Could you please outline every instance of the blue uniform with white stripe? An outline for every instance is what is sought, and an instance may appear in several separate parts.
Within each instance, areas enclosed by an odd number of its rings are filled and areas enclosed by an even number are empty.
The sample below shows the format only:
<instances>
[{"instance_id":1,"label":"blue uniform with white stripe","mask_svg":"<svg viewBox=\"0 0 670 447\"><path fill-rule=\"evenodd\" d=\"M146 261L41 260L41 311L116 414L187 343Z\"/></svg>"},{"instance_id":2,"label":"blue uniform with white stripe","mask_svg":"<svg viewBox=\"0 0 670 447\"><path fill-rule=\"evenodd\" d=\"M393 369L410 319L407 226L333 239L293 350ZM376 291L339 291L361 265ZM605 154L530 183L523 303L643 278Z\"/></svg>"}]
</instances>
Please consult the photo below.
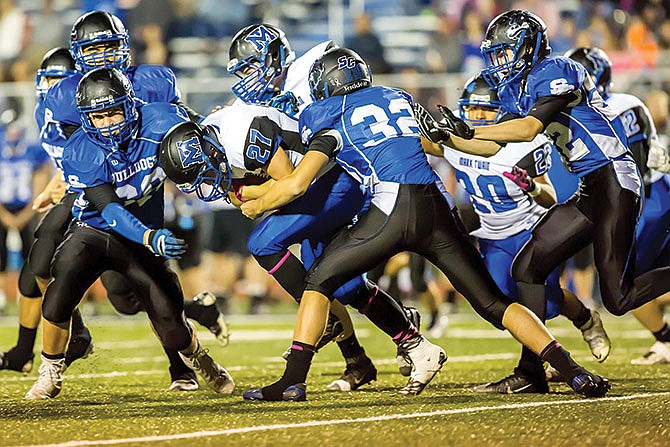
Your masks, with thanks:
<instances>
[{"instance_id":1,"label":"blue uniform with white stripe","mask_svg":"<svg viewBox=\"0 0 670 447\"><path fill-rule=\"evenodd\" d=\"M9 146L5 140L4 131L2 133L3 146L0 150L0 204L10 212L18 211L29 205L33 197L32 181L34 172L40 168L48 159L39 144L27 144L23 141L19 141L17 145Z\"/></svg>"},{"instance_id":2,"label":"blue uniform with white stripe","mask_svg":"<svg viewBox=\"0 0 670 447\"><path fill-rule=\"evenodd\" d=\"M553 141L570 171L582 177L609 163L613 160L632 160L628 151L626 136L622 125L615 114L606 107L592 80L583 66L567 57L553 57L541 60L531 70L526 78L520 79L499 88L498 95L504 111L526 117L539 98L562 95L574 94L576 98L566 109L556 113L544 131ZM629 188L628 183L622 186Z\"/></svg>"},{"instance_id":3,"label":"blue uniform with white stripe","mask_svg":"<svg viewBox=\"0 0 670 447\"><path fill-rule=\"evenodd\" d=\"M75 218L97 229L111 231L111 227L95 208L90 206L83 193L83 189L107 183L113 185L116 193L123 202L123 206L149 228L163 228L163 183L166 177L159 163L158 155L160 142L165 134L175 125L189 119L184 111L176 105L164 103L154 103L138 107L140 125L136 135L132 136L128 142L126 149L111 150L86 134L81 127L70 138L63 154L63 165L65 178L79 194L71 212Z\"/></svg>"},{"instance_id":4,"label":"blue uniform with white stripe","mask_svg":"<svg viewBox=\"0 0 670 447\"><path fill-rule=\"evenodd\" d=\"M653 270L635 278L633 265L635 226L640 209L641 178L629 148L623 123L605 103L597 92L592 79L581 65L565 57L544 58L532 67L526 77L501 88L498 93L504 110L524 117L530 115L542 120L545 134L552 138L569 170L580 177L580 190L566 202L553 207L534 229L530 240L515 259L512 274L518 285L520 301L542 318L545 314L545 299L540 293L547 277L556 267L593 241L595 264L600 277L600 287L604 305L612 314L621 315L670 290L670 275L667 268Z\"/></svg>"},{"instance_id":5,"label":"blue uniform with white stripe","mask_svg":"<svg viewBox=\"0 0 670 447\"><path fill-rule=\"evenodd\" d=\"M180 100L180 94L177 88L175 75L169 68L155 65L130 66L124 73L131 82L136 98L147 103L161 102L176 103ZM52 119L64 125L80 127L81 121L76 102L76 90L79 82L84 75L77 73L58 82L47 91L45 102L45 106Z\"/></svg>"}]
</instances>

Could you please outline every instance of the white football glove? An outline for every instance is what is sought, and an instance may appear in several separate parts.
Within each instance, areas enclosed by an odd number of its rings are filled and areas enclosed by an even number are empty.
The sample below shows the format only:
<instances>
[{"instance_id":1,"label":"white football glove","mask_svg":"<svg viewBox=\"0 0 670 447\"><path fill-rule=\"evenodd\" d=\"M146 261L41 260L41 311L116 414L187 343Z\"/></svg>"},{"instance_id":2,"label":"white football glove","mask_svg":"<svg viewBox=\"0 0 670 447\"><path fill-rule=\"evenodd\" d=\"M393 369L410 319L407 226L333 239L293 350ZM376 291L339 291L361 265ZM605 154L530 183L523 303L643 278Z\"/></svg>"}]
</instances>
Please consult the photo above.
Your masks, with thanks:
<instances>
[{"instance_id":1,"label":"white football glove","mask_svg":"<svg viewBox=\"0 0 670 447\"><path fill-rule=\"evenodd\" d=\"M670 172L670 157L668 153L668 148L664 147L657 139L653 140L650 146L647 162L647 167L654 169L658 171L666 173Z\"/></svg>"}]
</instances>

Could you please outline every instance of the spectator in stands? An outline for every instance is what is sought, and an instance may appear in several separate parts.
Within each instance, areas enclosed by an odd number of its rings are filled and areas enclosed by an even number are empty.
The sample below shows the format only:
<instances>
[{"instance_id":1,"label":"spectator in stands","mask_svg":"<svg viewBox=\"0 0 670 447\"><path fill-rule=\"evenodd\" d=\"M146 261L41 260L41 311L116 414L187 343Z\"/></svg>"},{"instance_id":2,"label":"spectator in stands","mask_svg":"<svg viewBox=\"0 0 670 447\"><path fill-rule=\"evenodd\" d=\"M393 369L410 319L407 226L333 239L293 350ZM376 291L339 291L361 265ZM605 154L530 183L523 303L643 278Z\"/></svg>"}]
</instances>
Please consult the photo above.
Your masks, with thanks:
<instances>
[{"instance_id":1,"label":"spectator in stands","mask_svg":"<svg viewBox=\"0 0 670 447\"><path fill-rule=\"evenodd\" d=\"M556 33L550 40L551 49L554 54L563 54L570 49L576 47L575 41L575 37L577 33L574 14L562 13L561 18L560 25L556 31Z\"/></svg>"},{"instance_id":2,"label":"spectator in stands","mask_svg":"<svg viewBox=\"0 0 670 447\"><path fill-rule=\"evenodd\" d=\"M647 4L642 9L639 16L633 16L630 26L626 34L626 43L631 55L636 57L637 66L648 67L655 67L658 59L659 48L654 33L655 28L659 25L658 20L664 16L664 12L658 6L651 4Z\"/></svg>"},{"instance_id":3,"label":"spectator in stands","mask_svg":"<svg viewBox=\"0 0 670 447\"><path fill-rule=\"evenodd\" d=\"M28 43L29 39L29 21L28 17L16 4L16 0L0 0L0 81L10 80L9 72L13 63L19 56Z\"/></svg>"},{"instance_id":4,"label":"spectator in stands","mask_svg":"<svg viewBox=\"0 0 670 447\"><path fill-rule=\"evenodd\" d=\"M345 41L345 47L352 49L360 55L364 60L368 62L373 73L380 74L391 73L391 67L385 58L383 45L372 29L371 18L368 14L363 13L354 18L354 34Z\"/></svg>"},{"instance_id":5,"label":"spectator in stands","mask_svg":"<svg viewBox=\"0 0 670 447\"><path fill-rule=\"evenodd\" d=\"M148 23L141 28L140 39L134 40L137 44L137 52L136 56L138 64L149 64L166 66L168 59L168 49L164 40L163 32L159 24L153 23Z\"/></svg>"},{"instance_id":6,"label":"spectator in stands","mask_svg":"<svg viewBox=\"0 0 670 447\"><path fill-rule=\"evenodd\" d=\"M483 67L483 62L480 51L480 47L484 32L484 27L481 16L476 10L472 9L463 16L463 26L464 32L461 41L463 62L462 60L461 71L465 73L475 73L480 71Z\"/></svg>"},{"instance_id":7,"label":"spectator in stands","mask_svg":"<svg viewBox=\"0 0 670 447\"><path fill-rule=\"evenodd\" d=\"M666 67L670 67L670 19L665 19L658 29L658 41L659 51L658 62L658 66Z\"/></svg>"},{"instance_id":8,"label":"spectator in stands","mask_svg":"<svg viewBox=\"0 0 670 447\"><path fill-rule=\"evenodd\" d=\"M433 73L456 72L460 71L462 60L462 49L458 38L459 34L458 23L452 18L446 15L437 17L436 28L431 35L426 51L425 57L426 65L429 71Z\"/></svg>"}]
</instances>

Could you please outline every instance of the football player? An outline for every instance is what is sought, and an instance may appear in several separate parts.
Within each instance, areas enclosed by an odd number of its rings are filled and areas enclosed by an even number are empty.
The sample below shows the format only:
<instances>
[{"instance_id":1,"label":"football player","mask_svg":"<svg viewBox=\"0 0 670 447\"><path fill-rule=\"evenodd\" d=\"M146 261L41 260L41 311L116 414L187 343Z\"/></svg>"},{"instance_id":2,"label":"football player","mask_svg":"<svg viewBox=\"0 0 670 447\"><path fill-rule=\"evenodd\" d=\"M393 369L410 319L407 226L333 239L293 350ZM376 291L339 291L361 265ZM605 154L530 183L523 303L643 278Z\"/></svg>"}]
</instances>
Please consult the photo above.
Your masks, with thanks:
<instances>
[{"instance_id":1,"label":"football player","mask_svg":"<svg viewBox=\"0 0 670 447\"><path fill-rule=\"evenodd\" d=\"M423 256L445 273L455 287L486 320L499 327L505 327L519 340L562 372L573 389L584 396L603 396L609 389L609 382L579 366L528 309L504 296L493 281L475 247L469 242L455 211L452 199L429 164L420 144L418 124L412 113L412 99L402 90L373 86L368 66L354 51L338 48L326 52L310 69L310 89L315 102L304 110L300 117L300 135L308 151L293 172L275 183L263 196L242 204L243 213L251 217L286 204L305 193L320 169L333 159L355 178L372 196L371 204L354 225L339 233L309 270L294 332L294 344L302 349L289 359L285 373L280 380L261 389L245 392L246 399L279 400L283 393L305 394L305 382L316 342L324 327L333 291L342 284L397 252L410 250ZM404 342L415 345L411 377L400 393L406 395L418 395L439 371L446 360L445 352L418 334Z\"/></svg>"},{"instance_id":2,"label":"football player","mask_svg":"<svg viewBox=\"0 0 670 447\"><path fill-rule=\"evenodd\" d=\"M246 27L238 32L231 42L229 53L228 72L241 79L231 89L239 99L236 103L243 102L247 104L265 104L278 109L297 119L304 108L312 102L308 79L309 71L314 61L326 51L337 46L333 41L325 41L315 46L297 59L284 32L275 26L267 24L257 24ZM355 343L348 337L355 337L352 321L345 309L336 304L333 308L344 328L340 349L346 343ZM408 370L407 357L399 345L397 355L397 360L401 373ZM262 267L269 271L274 269L275 264L269 263L261 256L266 253L251 251ZM418 328L419 315L415 308L406 308ZM275 275L291 276L292 272L283 273L275 270ZM302 274L296 273L296 278L302 278ZM317 244L316 249L320 250L322 246ZM259 246L248 247L253 250ZM318 256L318 250L312 257Z\"/></svg>"},{"instance_id":3,"label":"football player","mask_svg":"<svg viewBox=\"0 0 670 447\"><path fill-rule=\"evenodd\" d=\"M648 168L648 157L651 148L661 146L651 114L641 100L629 94L611 92L612 64L605 51L595 47L587 48L583 47L570 50L564 55L583 65L595 81L598 92L608 105L622 120L630 149L639 169L644 185L644 199L641 213L636 230L635 246L636 250L635 267L635 276L648 272L654 268L667 266L670 262L670 234L667 230L670 226L670 175ZM633 360L632 364L670 363L670 328L665 320L662 309L656 299L631 312L642 325L653 333L657 341L644 356Z\"/></svg>"},{"instance_id":4,"label":"football player","mask_svg":"<svg viewBox=\"0 0 670 447\"><path fill-rule=\"evenodd\" d=\"M480 221L480 228L470 234L478 238L479 248L487 268L503 293L508 297L517 298L517 287L509 271L515 256L530 238L532 228L556 201L556 193L548 177L548 172L551 166L551 144L543 134L539 134L532 142L509 143L495 155L488 158L472 155L453 149L430 144L426 148L428 153L444 157L454 168L457 179L466 190ZM567 317L579 328L593 355L599 362L603 362L609 354L611 344L598 313L587 308L570 291L561 289L559 282L559 270L554 270L549 276L547 282L547 318L553 318L561 314ZM467 81L459 102L459 112L462 119L473 127L494 124L503 119L500 102L496 93L480 74ZM475 387L475 391L489 393L547 393L548 388L543 365L523 356L513 374L499 381Z\"/></svg>"},{"instance_id":5,"label":"football player","mask_svg":"<svg viewBox=\"0 0 670 447\"><path fill-rule=\"evenodd\" d=\"M0 352L0 369L5 369L23 372L31 372L34 356L33 349L41 314L40 308L42 292L38 285L30 263L30 256L26 256L21 270L19 280L19 333L16 345L6 352ZM44 56L36 75L37 105L35 111L35 117L40 133L40 139L44 150L60 170L60 160L66 139L59 124L51 120L44 112L44 100L48 89L61 79L76 73L75 65L68 49L56 47L47 52ZM53 177L47 186L36 198L34 208L41 212L45 211L52 203L56 205L46 215L61 215L69 222L71 204L60 203L65 186L60 173ZM85 325L77 308L73 314L73 331L66 357L66 364L71 364L74 360L87 356L92 350L91 336ZM44 227L41 223L36 237L41 237ZM48 269L49 258L44 263ZM55 240L51 250L55 250Z\"/></svg>"},{"instance_id":6,"label":"football player","mask_svg":"<svg viewBox=\"0 0 670 447\"><path fill-rule=\"evenodd\" d=\"M77 108L81 117L81 127L69 138L63 153L62 163L64 176L77 195L73 210L75 217L55 255L52 268L53 278L46 290L43 303L43 349L39 377L27 395L27 399L53 398L60 392L65 368L65 349L68 338L71 314L86 290L103 271L112 270L122 275L148 315L154 329L166 351L177 351L184 362L201 376L217 393L231 393L235 384L228 373L209 356L199 343L194 331L184 318L184 299L177 276L169 267L167 258L176 258L185 252L185 243L163 227L163 184L165 177L158 160L159 143L170 128L188 120L186 113L177 105L166 103L136 104L133 89L129 79L117 68L100 68L89 72L79 82L76 93Z\"/></svg>"},{"instance_id":7,"label":"football player","mask_svg":"<svg viewBox=\"0 0 670 447\"><path fill-rule=\"evenodd\" d=\"M237 206L262 194L273 182L291 173L304 154L304 148L298 135L298 123L274 108L248 105L224 108L208 116L200 126L188 122L173 129L166 137L161 148L161 162L166 175L187 192L195 192L205 200L221 199L232 184L250 175L258 176L265 175L274 180L258 186L248 185L230 193L231 199ZM306 271L316 259L314 245L322 245L331 239L335 233L348 224L366 204L366 198L355 180L334 163L330 163L318 174L318 178L304 196L267 217L256 227L246 244L262 265L275 265L269 271L298 302L304 289ZM338 289L334 295L338 302L351 305L367 316L398 344L418 330L408 319L400 304L360 275ZM351 336L338 343L348 366L342 377L329 385L330 390L352 391L376 378L376 370L355 337ZM301 242L301 260L288 252L288 246ZM374 318L383 314L385 318Z\"/></svg>"},{"instance_id":8,"label":"football player","mask_svg":"<svg viewBox=\"0 0 670 447\"><path fill-rule=\"evenodd\" d=\"M107 12L93 11L83 15L74 22L70 37L70 51L78 71L63 79L47 91L43 104L36 112L44 122L44 126L51 126L55 122L61 128L60 138L68 138L81 124L75 97L76 88L84 73L98 67L119 68L127 74L137 92L137 98L146 102L168 102L177 104L186 110L191 119L201 119L199 115L182 104L173 71L165 67L153 65L131 66L129 34L122 22L115 16ZM50 273L51 259L72 217L71 210L76 194L67 194L62 200L63 206L53 208L43 219L36 233L36 240L31 249L30 266L43 290L46 286ZM223 317L216 308L214 301L210 301L208 307L199 296L185 303L185 311L188 318L194 319L214 333L220 343L225 343L228 331ZM107 290L109 299L122 314L133 314L142 309L140 302L129 288L123 277L113 271L102 275L102 281ZM186 367L176 352L167 352L170 362L171 384L169 389L177 391L190 391L198 388L195 374ZM51 185L59 191L65 189L55 187L63 182L59 172ZM55 194L44 194L44 207ZM90 344L90 333L87 337L78 346ZM73 341L77 341L79 337L73 336Z\"/></svg>"},{"instance_id":9,"label":"football player","mask_svg":"<svg viewBox=\"0 0 670 447\"><path fill-rule=\"evenodd\" d=\"M489 24L481 48L486 65L483 75L492 88L497 88L503 111L519 117L502 123L472 128L443 107L444 120L438 123L418 109L426 136L434 142L442 142L470 154L488 156L496 154L506 143L532 141L541 131L550 136L569 170L580 177L580 190L566 202L554 206L533 229L531 238L515 258L511 273L517 283L519 300L544 321L546 314L545 281L550 273L561 263L592 242L596 267L599 273L602 301L607 310L616 315L622 315L670 290L670 267L650 271L636 278L634 274L634 248L635 226L640 207L641 179L628 147L624 127L616 114L605 105L592 79L582 65L566 57L549 57L550 50L546 26L540 18L527 11L513 10L501 14ZM539 364L542 360L537 356L534 361ZM527 352L528 359L534 354Z\"/></svg>"}]
</instances>

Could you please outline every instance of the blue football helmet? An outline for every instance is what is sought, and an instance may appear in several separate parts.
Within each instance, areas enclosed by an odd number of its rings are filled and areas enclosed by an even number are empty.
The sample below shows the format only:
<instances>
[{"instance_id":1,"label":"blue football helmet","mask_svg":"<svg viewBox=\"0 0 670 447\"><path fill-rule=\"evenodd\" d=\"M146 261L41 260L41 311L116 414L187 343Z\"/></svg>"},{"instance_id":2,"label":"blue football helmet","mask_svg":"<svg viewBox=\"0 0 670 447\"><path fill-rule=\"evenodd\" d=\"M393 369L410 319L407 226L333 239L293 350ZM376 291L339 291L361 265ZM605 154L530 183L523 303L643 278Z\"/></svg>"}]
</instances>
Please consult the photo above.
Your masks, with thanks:
<instances>
[{"instance_id":1,"label":"blue football helmet","mask_svg":"<svg viewBox=\"0 0 670 447\"><path fill-rule=\"evenodd\" d=\"M89 135L111 149L116 150L119 145L127 141L132 135L136 133L138 121L138 113L135 104L135 97L131 82L121 71L115 68L99 68L87 73L79 82L76 93L77 106L84 131ZM88 116L92 112L98 112L115 107L121 107L124 114L124 119L118 123L102 127L96 127Z\"/></svg>"},{"instance_id":2,"label":"blue football helmet","mask_svg":"<svg viewBox=\"0 0 670 447\"><path fill-rule=\"evenodd\" d=\"M72 27L70 38L70 52L77 65L77 69L85 73L100 67L111 68L117 68L125 71L130 64L130 41L128 32L119 18L110 13L101 11L93 11L80 16ZM86 54L85 48L94 45L102 47L91 53Z\"/></svg>"},{"instance_id":3,"label":"blue football helmet","mask_svg":"<svg viewBox=\"0 0 670 447\"><path fill-rule=\"evenodd\" d=\"M48 51L43 58L39 68L36 73L36 89L38 96L46 94L49 87L48 78L62 78L67 77L76 73L75 64L68 49L63 47L57 47Z\"/></svg>"},{"instance_id":4,"label":"blue football helmet","mask_svg":"<svg viewBox=\"0 0 670 447\"><path fill-rule=\"evenodd\" d=\"M315 101L334 96L344 95L372 85L372 77L370 69L364 60L352 50L345 48L332 48L324 53L320 58L315 61L310 70L309 76L310 94Z\"/></svg>"},{"instance_id":5,"label":"blue football helmet","mask_svg":"<svg viewBox=\"0 0 670 447\"><path fill-rule=\"evenodd\" d=\"M551 51L547 36L547 28L542 19L532 13L522 10L512 10L501 14L492 20L486 31L485 36L480 48L486 67L482 73L486 81L492 88L497 89L519 78L529 71L538 61L547 57Z\"/></svg>"},{"instance_id":6,"label":"blue football helmet","mask_svg":"<svg viewBox=\"0 0 670 447\"><path fill-rule=\"evenodd\" d=\"M256 24L244 28L233 37L229 51L229 61L227 65L227 72L241 78L232 88L233 93L247 104L254 104L265 103L281 91L281 86L274 83L282 82L289 66L295 59L295 54L292 50L284 32L275 26L267 24Z\"/></svg>"},{"instance_id":7,"label":"blue football helmet","mask_svg":"<svg viewBox=\"0 0 670 447\"><path fill-rule=\"evenodd\" d=\"M497 123L503 113L502 106L497 94L496 90L491 88L481 74L474 76L467 81L463 90L461 97L458 102L460 118L472 126L490 125ZM489 108L497 110L495 118L491 120L483 119L470 119L468 115L468 109L472 106L476 106Z\"/></svg>"},{"instance_id":8,"label":"blue football helmet","mask_svg":"<svg viewBox=\"0 0 670 447\"><path fill-rule=\"evenodd\" d=\"M595 47L582 47L569 50L563 55L582 64L593 78L597 86L597 90L602 98L606 99L609 95L612 82L612 65L611 61L607 55L602 49Z\"/></svg>"},{"instance_id":9,"label":"blue football helmet","mask_svg":"<svg viewBox=\"0 0 670 447\"><path fill-rule=\"evenodd\" d=\"M187 121L174 126L165 136L161 142L159 153L161 165L167 177L175 183L180 190L188 194L195 192L199 199L208 202L215 201L221 199L228 200L228 192L232 184L231 169L224 148L220 145L215 129L210 126L201 126L191 121Z\"/></svg>"}]
</instances>

